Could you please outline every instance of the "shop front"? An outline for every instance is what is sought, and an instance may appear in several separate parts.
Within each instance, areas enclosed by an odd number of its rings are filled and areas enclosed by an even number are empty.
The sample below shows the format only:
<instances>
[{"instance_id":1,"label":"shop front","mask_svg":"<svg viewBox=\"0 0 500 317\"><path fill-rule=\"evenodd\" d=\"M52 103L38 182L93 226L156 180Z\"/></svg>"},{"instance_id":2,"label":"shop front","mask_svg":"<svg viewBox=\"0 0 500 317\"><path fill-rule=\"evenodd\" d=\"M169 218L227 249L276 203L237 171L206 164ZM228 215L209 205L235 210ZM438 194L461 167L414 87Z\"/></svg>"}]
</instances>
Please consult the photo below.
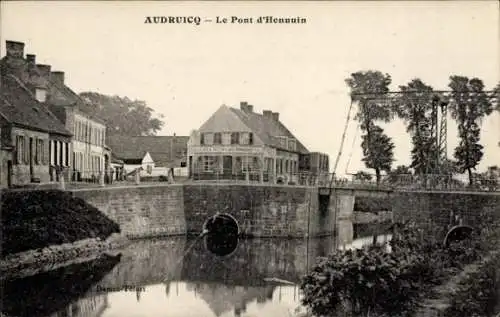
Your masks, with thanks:
<instances>
[{"instance_id":1,"label":"shop front","mask_svg":"<svg viewBox=\"0 0 500 317\"><path fill-rule=\"evenodd\" d=\"M210 146L192 146L188 147L189 167L190 177L194 180L237 180L257 182L274 182L276 172L274 168L276 160L276 153L275 149L264 146L239 146L214 145Z\"/></svg>"}]
</instances>

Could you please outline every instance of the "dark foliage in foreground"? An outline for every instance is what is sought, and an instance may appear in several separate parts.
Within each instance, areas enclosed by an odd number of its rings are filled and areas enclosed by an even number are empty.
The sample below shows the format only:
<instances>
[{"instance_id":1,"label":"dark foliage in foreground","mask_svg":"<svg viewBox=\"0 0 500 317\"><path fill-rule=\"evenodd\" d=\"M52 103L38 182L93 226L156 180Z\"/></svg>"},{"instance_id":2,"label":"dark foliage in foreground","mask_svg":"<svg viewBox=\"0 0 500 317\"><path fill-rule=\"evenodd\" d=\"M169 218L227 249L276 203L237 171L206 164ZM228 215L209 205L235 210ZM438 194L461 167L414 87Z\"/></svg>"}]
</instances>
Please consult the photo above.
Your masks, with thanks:
<instances>
[{"instance_id":1,"label":"dark foliage in foreground","mask_svg":"<svg viewBox=\"0 0 500 317\"><path fill-rule=\"evenodd\" d=\"M119 226L103 214L96 208L88 204L82 199L73 197L70 193L56 190L40 190L36 191L12 191L4 192L2 196L2 237L1 246L2 256L14 253L77 241L82 239L98 237L104 239L114 233L120 232Z\"/></svg>"},{"instance_id":2,"label":"dark foliage in foreground","mask_svg":"<svg viewBox=\"0 0 500 317\"><path fill-rule=\"evenodd\" d=\"M303 304L308 306L315 316L335 316L335 312L344 311L355 316L410 316L418 306L419 300L427 296L432 296L431 291L435 285L442 284L447 278L461 270L464 266L480 259L490 246L482 237L474 236L469 240L452 243L449 248L445 248L442 243L433 241L420 234L420 229L412 225L406 225L399 234L394 236L390 243L391 251L384 245L378 245L358 250L338 251L326 258L322 258L302 281L301 288L304 293Z\"/></svg>"}]
</instances>

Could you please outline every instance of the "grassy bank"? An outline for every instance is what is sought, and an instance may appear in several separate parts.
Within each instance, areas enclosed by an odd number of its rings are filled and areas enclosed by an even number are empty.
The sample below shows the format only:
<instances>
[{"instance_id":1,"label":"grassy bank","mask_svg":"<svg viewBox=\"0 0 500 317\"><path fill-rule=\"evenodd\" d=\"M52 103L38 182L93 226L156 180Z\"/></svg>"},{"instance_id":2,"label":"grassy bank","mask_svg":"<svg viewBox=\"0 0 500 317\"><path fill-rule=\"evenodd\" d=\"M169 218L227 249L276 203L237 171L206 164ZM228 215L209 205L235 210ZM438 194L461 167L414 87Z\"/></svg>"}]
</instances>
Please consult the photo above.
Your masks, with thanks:
<instances>
[{"instance_id":1,"label":"grassy bank","mask_svg":"<svg viewBox=\"0 0 500 317\"><path fill-rule=\"evenodd\" d=\"M454 243L448 248L426 235L420 234L422 229L410 224L403 227L400 232L396 232L390 244L392 250L379 246L373 246L360 250L338 251L319 261L302 281L301 288L304 293L303 304L309 307L316 316L339 316L332 312L342 312L355 316L387 317L404 316L435 316L438 315L420 314L423 304L435 307L426 307L426 311L439 311L447 316L492 316L490 308L496 304L498 286L491 282L495 277L498 261L487 265L477 264L483 262L498 250L499 225L485 220L487 225L470 239Z\"/></svg>"},{"instance_id":2,"label":"grassy bank","mask_svg":"<svg viewBox=\"0 0 500 317\"><path fill-rule=\"evenodd\" d=\"M103 240L112 234L121 232L118 224L111 220L96 208L79 198L75 198L69 193L57 190L21 190L17 191L2 191L2 206L1 211L2 225L1 256L47 247L53 245L59 245L91 238L99 238Z\"/></svg>"}]
</instances>

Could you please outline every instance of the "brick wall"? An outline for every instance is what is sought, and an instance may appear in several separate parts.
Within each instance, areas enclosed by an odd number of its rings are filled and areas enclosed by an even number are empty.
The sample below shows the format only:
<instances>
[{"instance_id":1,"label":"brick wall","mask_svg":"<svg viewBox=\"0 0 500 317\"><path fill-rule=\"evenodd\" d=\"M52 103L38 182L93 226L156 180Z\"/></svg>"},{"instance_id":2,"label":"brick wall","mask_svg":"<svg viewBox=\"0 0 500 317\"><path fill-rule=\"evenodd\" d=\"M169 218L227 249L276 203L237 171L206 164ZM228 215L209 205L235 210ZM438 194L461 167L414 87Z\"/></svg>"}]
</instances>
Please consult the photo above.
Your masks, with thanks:
<instances>
[{"instance_id":1,"label":"brick wall","mask_svg":"<svg viewBox=\"0 0 500 317\"><path fill-rule=\"evenodd\" d=\"M446 233L449 228L460 223L476 227L480 226L486 221L491 221L492 217L496 218L500 217L500 193L465 193L411 192L395 192L392 194L393 216L395 222L403 222L411 219L431 230L435 232L436 238L441 239Z\"/></svg>"},{"instance_id":2,"label":"brick wall","mask_svg":"<svg viewBox=\"0 0 500 317\"><path fill-rule=\"evenodd\" d=\"M253 236L268 237L304 237L308 231L308 215L310 215L310 235L317 235L321 229L318 222L313 220L318 218L318 194L317 189L302 187L266 186L226 185L185 185L184 190L184 203L186 215L187 233L192 234L199 234L207 218L218 212L229 214L235 218L239 224L241 233Z\"/></svg>"},{"instance_id":3,"label":"brick wall","mask_svg":"<svg viewBox=\"0 0 500 317\"><path fill-rule=\"evenodd\" d=\"M87 202L99 209L106 215L119 224L121 229L124 234L130 237L148 237L185 234L186 230L186 225L184 213L183 194L183 189L181 185L164 185L162 186L151 186L87 189L73 190L74 196L82 198Z\"/></svg>"}]
</instances>

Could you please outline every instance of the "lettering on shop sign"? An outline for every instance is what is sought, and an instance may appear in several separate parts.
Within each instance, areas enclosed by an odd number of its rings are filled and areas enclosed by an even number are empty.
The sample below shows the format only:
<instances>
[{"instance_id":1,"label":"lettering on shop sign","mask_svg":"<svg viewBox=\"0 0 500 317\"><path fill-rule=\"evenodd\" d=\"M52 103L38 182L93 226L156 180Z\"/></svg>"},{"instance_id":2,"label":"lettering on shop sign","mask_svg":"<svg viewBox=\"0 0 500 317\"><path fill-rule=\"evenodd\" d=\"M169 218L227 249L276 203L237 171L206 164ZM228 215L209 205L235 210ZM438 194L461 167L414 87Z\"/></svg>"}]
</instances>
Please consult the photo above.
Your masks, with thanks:
<instances>
[{"instance_id":1,"label":"lettering on shop sign","mask_svg":"<svg viewBox=\"0 0 500 317\"><path fill-rule=\"evenodd\" d=\"M267 155L272 155L273 153L267 149L265 149L261 147L246 147L224 146L220 147L210 146L205 146L203 147L193 147L191 151L194 153L263 153Z\"/></svg>"}]
</instances>

